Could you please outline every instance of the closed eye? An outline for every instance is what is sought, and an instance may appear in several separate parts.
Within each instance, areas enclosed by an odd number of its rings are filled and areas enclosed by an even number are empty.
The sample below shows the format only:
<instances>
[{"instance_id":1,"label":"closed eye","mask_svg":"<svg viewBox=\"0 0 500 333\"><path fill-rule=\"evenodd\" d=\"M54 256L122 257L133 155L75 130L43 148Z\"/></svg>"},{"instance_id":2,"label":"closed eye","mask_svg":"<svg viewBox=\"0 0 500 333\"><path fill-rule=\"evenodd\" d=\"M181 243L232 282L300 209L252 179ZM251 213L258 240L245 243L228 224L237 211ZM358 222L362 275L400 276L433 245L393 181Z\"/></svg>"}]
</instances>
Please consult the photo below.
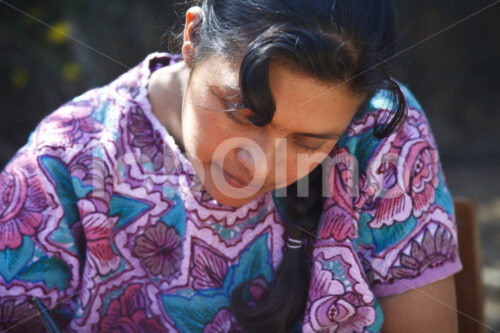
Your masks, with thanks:
<instances>
[{"instance_id":1,"label":"closed eye","mask_svg":"<svg viewBox=\"0 0 500 333\"><path fill-rule=\"evenodd\" d=\"M311 146L313 145L308 145L304 143L300 140L296 138L293 138L293 142L294 141L296 145L305 150L312 153L313 152L317 151L322 147L323 147L326 142L320 143L322 144Z\"/></svg>"},{"instance_id":2,"label":"closed eye","mask_svg":"<svg viewBox=\"0 0 500 333\"><path fill-rule=\"evenodd\" d=\"M236 122L243 125L254 125L252 121L253 117L249 116L245 116L240 113L238 109L226 109L228 110L224 110L224 111L227 116L227 117Z\"/></svg>"},{"instance_id":3,"label":"closed eye","mask_svg":"<svg viewBox=\"0 0 500 333\"><path fill-rule=\"evenodd\" d=\"M214 96L223 104L225 108L223 111L233 111L246 108L246 107L243 101L241 101L242 97L240 94L228 96L229 97L223 97L214 91L213 87L209 87L210 93Z\"/></svg>"}]
</instances>

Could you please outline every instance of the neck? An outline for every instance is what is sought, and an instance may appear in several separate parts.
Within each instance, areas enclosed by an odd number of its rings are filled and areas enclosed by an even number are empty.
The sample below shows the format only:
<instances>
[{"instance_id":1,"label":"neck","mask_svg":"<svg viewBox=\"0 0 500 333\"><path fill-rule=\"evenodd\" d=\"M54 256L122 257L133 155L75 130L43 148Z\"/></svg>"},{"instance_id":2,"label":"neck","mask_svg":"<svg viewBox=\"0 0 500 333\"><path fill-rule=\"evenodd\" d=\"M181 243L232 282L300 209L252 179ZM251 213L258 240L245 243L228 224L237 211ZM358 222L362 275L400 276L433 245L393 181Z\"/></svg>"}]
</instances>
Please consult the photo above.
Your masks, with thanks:
<instances>
[{"instance_id":1,"label":"neck","mask_svg":"<svg viewBox=\"0 0 500 333\"><path fill-rule=\"evenodd\" d=\"M169 134L173 137L181 152L184 152L184 142L182 132L182 108L184 92L185 92L189 76L189 69L184 62L183 62L161 68L152 73L148 83L148 96L152 109L153 113L165 127Z\"/></svg>"}]
</instances>

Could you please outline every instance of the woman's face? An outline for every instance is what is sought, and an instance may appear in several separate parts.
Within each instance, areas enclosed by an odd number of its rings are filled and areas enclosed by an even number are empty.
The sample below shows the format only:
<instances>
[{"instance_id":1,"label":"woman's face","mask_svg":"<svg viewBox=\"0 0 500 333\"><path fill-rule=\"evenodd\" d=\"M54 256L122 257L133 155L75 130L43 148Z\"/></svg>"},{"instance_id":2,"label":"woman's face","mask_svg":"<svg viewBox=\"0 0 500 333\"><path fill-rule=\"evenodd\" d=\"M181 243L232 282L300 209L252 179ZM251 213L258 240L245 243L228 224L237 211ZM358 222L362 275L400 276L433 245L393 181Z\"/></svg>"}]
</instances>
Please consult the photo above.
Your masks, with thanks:
<instances>
[{"instance_id":1,"label":"woman's face","mask_svg":"<svg viewBox=\"0 0 500 333\"><path fill-rule=\"evenodd\" d=\"M191 73L183 104L182 117L182 133L185 152L203 181L205 189L219 203L235 207L240 206L273 189L286 187L309 173L328 155L366 97L352 94L342 85L320 83L306 76L277 61L271 62L269 74L271 90L275 101L276 109L272 121L263 127L256 126L247 119L253 115L251 109L236 109L243 102L239 86L239 68L217 57L209 57L194 68Z\"/></svg>"}]
</instances>

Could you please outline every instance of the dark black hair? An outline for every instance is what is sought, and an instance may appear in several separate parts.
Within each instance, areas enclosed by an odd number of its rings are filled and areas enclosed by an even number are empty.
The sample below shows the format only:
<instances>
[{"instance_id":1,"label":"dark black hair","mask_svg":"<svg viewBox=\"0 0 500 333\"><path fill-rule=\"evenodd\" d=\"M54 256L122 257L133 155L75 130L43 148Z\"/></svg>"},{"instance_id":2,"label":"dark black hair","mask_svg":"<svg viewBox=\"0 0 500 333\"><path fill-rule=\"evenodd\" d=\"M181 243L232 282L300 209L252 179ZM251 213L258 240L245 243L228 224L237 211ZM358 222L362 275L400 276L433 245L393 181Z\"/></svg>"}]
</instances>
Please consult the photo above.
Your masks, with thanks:
<instances>
[{"instance_id":1,"label":"dark black hair","mask_svg":"<svg viewBox=\"0 0 500 333\"><path fill-rule=\"evenodd\" d=\"M205 0L201 3L203 14L202 20L195 30L197 44L193 67L210 56L218 56L230 61L240 63L240 85L245 105L257 115L251 121L257 126L264 126L272 120L275 110L275 104L269 82L269 67L271 60L281 60L296 70L318 80L332 85L343 84L354 93L363 93L370 97L379 89L391 91L396 107L391 116L383 115L374 127L374 136L378 139L385 137L398 128L405 116L406 104L404 96L397 83L389 74L389 60L395 53L395 18L393 5L390 0L367 1L363 0ZM247 284L241 284L232 293L230 303L231 311L246 332L285 332L303 315L308 291L310 265L306 248L298 249L287 248L272 285L267 291L264 298L252 306L247 304L244 297ZM287 234L296 238L305 238L308 231L315 234L323 205L321 172L319 166L309 176L309 197L299 197L296 183L290 185L283 202L284 210L283 218Z\"/></svg>"}]
</instances>

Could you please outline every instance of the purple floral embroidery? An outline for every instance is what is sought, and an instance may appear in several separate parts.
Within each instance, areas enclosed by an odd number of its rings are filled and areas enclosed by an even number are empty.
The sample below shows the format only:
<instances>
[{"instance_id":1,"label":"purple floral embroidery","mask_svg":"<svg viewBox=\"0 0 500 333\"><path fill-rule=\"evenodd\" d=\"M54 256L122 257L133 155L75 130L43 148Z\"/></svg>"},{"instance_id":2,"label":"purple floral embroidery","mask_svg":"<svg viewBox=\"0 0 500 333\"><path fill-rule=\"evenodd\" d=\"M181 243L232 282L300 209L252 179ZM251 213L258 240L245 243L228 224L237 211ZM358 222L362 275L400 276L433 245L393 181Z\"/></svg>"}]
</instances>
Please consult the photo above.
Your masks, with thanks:
<instances>
[{"instance_id":1,"label":"purple floral embroidery","mask_svg":"<svg viewBox=\"0 0 500 333\"><path fill-rule=\"evenodd\" d=\"M142 293L140 284L134 284L129 286L119 298L111 301L106 316L101 320L99 332L142 332L146 333L163 332L167 332L167 329L160 324L160 318L156 317L150 318L147 316L148 310L146 307L146 303L145 298Z\"/></svg>"},{"instance_id":2,"label":"purple floral embroidery","mask_svg":"<svg viewBox=\"0 0 500 333\"><path fill-rule=\"evenodd\" d=\"M91 201L95 207L92 208L102 213L107 213L113 187L113 180L108 167L102 159L96 156L88 155L84 155L77 159L75 163L71 165L70 172L72 176L81 179L84 186L92 186L92 191L87 196ZM80 211L81 216L85 215L85 212Z\"/></svg>"},{"instance_id":3,"label":"purple floral embroidery","mask_svg":"<svg viewBox=\"0 0 500 333\"><path fill-rule=\"evenodd\" d=\"M370 227L377 228L406 220L412 215L419 219L435 200L435 191L439 184L438 173L438 155L434 145L434 141L429 131L427 123L423 121L423 117L419 112L412 110L409 116L413 120L401 129L390 145L383 145L381 150L376 154L371 163L370 176L374 177L379 185L379 196L373 219L370 223Z\"/></svg>"},{"instance_id":4,"label":"purple floral embroidery","mask_svg":"<svg viewBox=\"0 0 500 333\"><path fill-rule=\"evenodd\" d=\"M141 259L141 263L143 263L154 276L158 275L169 276L178 271L179 269L181 253L180 246L180 237L174 227L168 227L162 222L158 222L157 224L147 227L143 235L136 237L134 241L134 246L132 251L133 255Z\"/></svg>"},{"instance_id":5,"label":"purple floral embroidery","mask_svg":"<svg viewBox=\"0 0 500 333\"><path fill-rule=\"evenodd\" d=\"M194 243L193 248L193 255L194 259L192 272L193 280L193 289L204 289L221 287L228 267L227 259L205 246Z\"/></svg>"},{"instance_id":6,"label":"purple floral embroidery","mask_svg":"<svg viewBox=\"0 0 500 333\"><path fill-rule=\"evenodd\" d=\"M375 319L375 312L371 304L368 304L363 301L363 295L347 290L342 282L334 277L334 274L329 270L323 269L322 264L316 261L313 266L312 277L309 293L310 299L314 300L312 303L308 302L306 311L310 311L309 321L305 327L310 330L319 331L326 329L333 332L362 332L364 328L372 324Z\"/></svg>"},{"instance_id":7,"label":"purple floral embroidery","mask_svg":"<svg viewBox=\"0 0 500 333\"><path fill-rule=\"evenodd\" d=\"M80 142L83 136L98 133L102 131L104 127L103 125L92 117L94 107L80 102L70 102L54 113L43 121L43 130L38 139L42 142L48 141L69 144Z\"/></svg>"},{"instance_id":8,"label":"purple floral embroidery","mask_svg":"<svg viewBox=\"0 0 500 333\"><path fill-rule=\"evenodd\" d=\"M329 174L328 183L330 194L327 198L322 221L318 237L324 239L332 237L338 241L345 241L347 238L352 239L357 233L357 213L354 208L357 204L359 197L356 192L357 190L355 182L355 160L354 156L350 155L346 148L335 148L332 153L334 165Z\"/></svg>"},{"instance_id":9,"label":"purple floral embroidery","mask_svg":"<svg viewBox=\"0 0 500 333\"><path fill-rule=\"evenodd\" d=\"M222 308L216 315L211 323L207 324L204 330L204 333L235 333L242 332L241 328L238 324L234 316L230 313L228 309Z\"/></svg>"},{"instance_id":10,"label":"purple floral embroidery","mask_svg":"<svg viewBox=\"0 0 500 333\"><path fill-rule=\"evenodd\" d=\"M36 165L24 156L20 156L18 160L15 168L6 169L0 176L0 250L4 250L7 248L18 248L22 243L22 239L23 235L34 235L36 228L40 226L43 218L41 212L45 210L48 206L41 181L37 176Z\"/></svg>"},{"instance_id":11,"label":"purple floral embroidery","mask_svg":"<svg viewBox=\"0 0 500 333\"><path fill-rule=\"evenodd\" d=\"M128 129L131 134L131 145L140 151L140 163L150 162L152 163L155 171L157 171L164 167L167 173L171 173L175 167L175 160L170 148L164 150L165 144L159 131L154 129L150 121L146 117L143 112L139 107L137 107L129 112Z\"/></svg>"},{"instance_id":12,"label":"purple floral embroidery","mask_svg":"<svg viewBox=\"0 0 500 333\"><path fill-rule=\"evenodd\" d=\"M420 217L424 211L428 209L435 199L434 194L439 184L438 174L437 176L438 156L437 151L426 142L422 142L412 145L408 150L408 163L411 167L410 175L407 181L412 192L413 204L413 216Z\"/></svg>"},{"instance_id":13,"label":"purple floral embroidery","mask_svg":"<svg viewBox=\"0 0 500 333\"><path fill-rule=\"evenodd\" d=\"M433 268L441 266L446 262L455 260L456 244L451 235L444 227L438 227L433 236L427 228L425 231L421 244L414 239L411 242L411 249L409 255L402 253L400 257L400 265L391 268L391 272L394 277L399 279L416 277L423 273L423 271L429 267Z\"/></svg>"},{"instance_id":14,"label":"purple floral embroidery","mask_svg":"<svg viewBox=\"0 0 500 333\"><path fill-rule=\"evenodd\" d=\"M43 332L43 326L39 319L39 317L35 312L34 308L29 305L28 301L16 304L16 301L12 300L1 301L0 308L0 331L13 332Z\"/></svg>"},{"instance_id":15,"label":"purple floral embroidery","mask_svg":"<svg viewBox=\"0 0 500 333\"><path fill-rule=\"evenodd\" d=\"M360 302L360 297L351 292L342 295L342 297L332 296L325 296L315 302L312 306L311 311L321 314L315 318L319 327L328 327L329 331L342 333L361 332L368 326L372 324L375 316L374 309L370 306L365 305Z\"/></svg>"}]
</instances>

